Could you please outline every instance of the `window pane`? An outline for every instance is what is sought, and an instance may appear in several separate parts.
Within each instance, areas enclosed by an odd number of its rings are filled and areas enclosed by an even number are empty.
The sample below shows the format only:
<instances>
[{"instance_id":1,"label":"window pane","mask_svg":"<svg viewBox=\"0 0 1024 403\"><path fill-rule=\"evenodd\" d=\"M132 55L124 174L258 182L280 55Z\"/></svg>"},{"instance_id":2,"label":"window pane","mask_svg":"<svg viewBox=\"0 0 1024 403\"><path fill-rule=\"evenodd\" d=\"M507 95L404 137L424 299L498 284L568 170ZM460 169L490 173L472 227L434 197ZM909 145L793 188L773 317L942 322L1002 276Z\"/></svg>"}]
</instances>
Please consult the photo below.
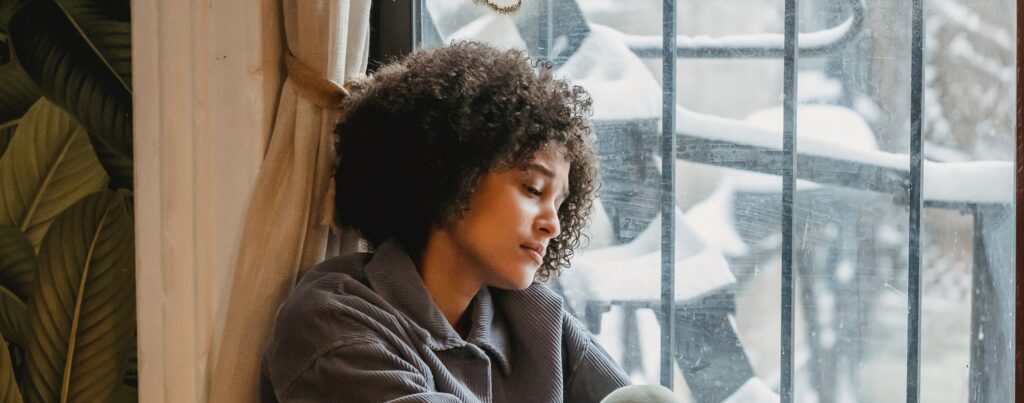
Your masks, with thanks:
<instances>
[{"instance_id":1,"label":"window pane","mask_svg":"<svg viewBox=\"0 0 1024 403\"><path fill-rule=\"evenodd\" d=\"M1015 132L1016 44L1016 2L1011 0L930 0L925 3L926 24L924 122L926 158L937 163L933 173L925 172L925 198L969 204L971 208L962 212L956 209L926 209L923 235L922 401L948 402L977 401L996 402L1013 401L1013 261L1014 215L1013 205Z\"/></svg>"},{"instance_id":2,"label":"window pane","mask_svg":"<svg viewBox=\"0 0 1024 403\"><path fill-rule=\"evenodd\" d=\"M908 332L909 221L908 200L911 183L909 153L911 130L911 2L886 0L864 2L862 35L838 51L818 57L801 57L799 79L800 104L798 130L800 154L830 158L816 168L822 179L797 190L795 197L795 232L799 315L796 382L797 398L804 401L905 401L907 388ZM817 1L803 3L801 27L804 32L827 29L855 17L851 2ZM905 182L868 174L870 169L883 167L904 178ZM848 176L842 184L824 180L829 173Z\"/></svg>"}]
</instances>

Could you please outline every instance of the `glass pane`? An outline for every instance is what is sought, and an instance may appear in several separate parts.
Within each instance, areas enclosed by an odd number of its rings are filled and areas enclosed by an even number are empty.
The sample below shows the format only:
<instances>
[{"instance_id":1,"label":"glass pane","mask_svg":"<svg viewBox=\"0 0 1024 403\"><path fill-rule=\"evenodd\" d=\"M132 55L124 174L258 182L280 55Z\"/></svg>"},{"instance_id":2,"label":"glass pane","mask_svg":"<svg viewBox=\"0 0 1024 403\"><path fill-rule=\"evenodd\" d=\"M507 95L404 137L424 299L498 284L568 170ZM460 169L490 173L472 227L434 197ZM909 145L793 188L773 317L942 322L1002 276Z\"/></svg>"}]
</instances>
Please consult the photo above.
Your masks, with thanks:
<instances>
[{"instance_id":1,"label":"glass pane","mask_svg":"<svg viewBox=\"0 0 1024 403\"><path fill-rule=\"evenodd\" d=\"M975 401L992 402L1013 401L1013 295L1014 181L1016 57L1016 2L1011 0L931 0L925 3L926 24L924 121L925 157L931 162L925 173L925 198L935 203L952 204L947 208L927 208L923 221L922 401L933 402Z\"/></svg>"},{"instance_id":2,"label":"glass pane","mask_svg":"<svg viewBox=\"0 0 1024 403\"><path fill-rule=\"evenodd\" d=\"M796 326L806 339L797 341L797 398L812 401L903 401L907 385L907 346L908 216L910 117L911 50L910 5L907 1L865 2L865 34L843 51L822 57L801 58L799 85L801 105L799 120L800 154L834 157L844 163L822 162L803 174L820 177L813 189L798 190L795 200L800 317ZM921 244L922 270L920 397L926 402L981 401L1012 401L1012 336L1013 108L1015 27L1013 18L1005 13L1016 6L1010 1L971 2L950 0L926 2L923 120L925 158ZM849 14L843 2L807 1L802 8L802 31L814 31L838 24ZM868 174L867 167L892 167L908 179L902 186L879 189L886 178ZM853 179L840 187L828 179L834 173Z\"/></svg>"},{"instance_id":3,"label":"glass pane","mask_svg":"<svg viewBox=\"0 0 1024 403\"><path fill-rule=\"evenodd\" d=\"M766 145L781 150L781 127L764 128L747 120L755 112L781 106L783 89L783 61L781 57L743 57L747 52L729 47L760 47L782 50L783 1L744 0L725 2L678 1L680 53L717 52L718 58L682 57L678 64L679 147L685 153L677 163L677 202L702 238L725 258L735 281L721 297L724 303L705 302L697 305L707 318L722 318L714 313L724 312L729 325L718 327L692 320L681 323L683 342L689 346L714 345L681 364L692 402L769 401L777 396L780 382L781 307L782 187L777 160L763 158ZM702 272L698 264L677 270ZM703 342L701 335L706 333L713 342ZM648 59L655 70L660 60ZM717 307L730 303L731 310Z\"/></svg>"},{"instance_id":4,"label":"glass pane","mask_svg":"<svg viewBox=\"0 0 1024 403\"><path fill-rule=\"evenodd\" d=\"M911 2L883 0L863 3L862 34L841 50L816 57L801 57L799 73L798 153L825 159L803 174L815 177L806 186L798 187L794 203L798 300L797 339L796 397L805 402L906 401L908 346L908 200L910 187L909 156L911 109ZM856 18L857 4L851 1L812 1L801 4L802 32L825 30ZM896 176L870 174L877 169L884 169Z\"/></svg>"}]
</instances>

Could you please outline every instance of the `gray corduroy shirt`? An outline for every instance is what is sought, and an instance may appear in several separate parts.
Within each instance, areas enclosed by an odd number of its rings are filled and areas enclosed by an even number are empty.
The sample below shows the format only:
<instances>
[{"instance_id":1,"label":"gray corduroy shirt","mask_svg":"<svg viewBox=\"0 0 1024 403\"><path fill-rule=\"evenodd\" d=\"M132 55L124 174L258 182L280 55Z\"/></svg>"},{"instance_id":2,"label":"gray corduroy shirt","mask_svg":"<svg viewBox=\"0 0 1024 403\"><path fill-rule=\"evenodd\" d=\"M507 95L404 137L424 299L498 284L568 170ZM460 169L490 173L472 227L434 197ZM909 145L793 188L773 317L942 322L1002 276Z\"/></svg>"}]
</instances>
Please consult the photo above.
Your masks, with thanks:
<instances>
[{"instance_id":1,"label":"gray corduroy shirt","mask_svg":"<svg viewBox=\"0 0 1024 403\"><path fill-rule=\"evenodd\" d=\"M327 260L306 273L279 309L276 324L262 362L261 402L550 402L597 402L617 388L629 384L627 377L576 319L563 310L563 300L539 282L519 292L484 287L472 300L472 327L466 340L459 336L432 301L410 257L395 241L382 243L376 254L357 254Z\"/></svg>"}]
</instances>

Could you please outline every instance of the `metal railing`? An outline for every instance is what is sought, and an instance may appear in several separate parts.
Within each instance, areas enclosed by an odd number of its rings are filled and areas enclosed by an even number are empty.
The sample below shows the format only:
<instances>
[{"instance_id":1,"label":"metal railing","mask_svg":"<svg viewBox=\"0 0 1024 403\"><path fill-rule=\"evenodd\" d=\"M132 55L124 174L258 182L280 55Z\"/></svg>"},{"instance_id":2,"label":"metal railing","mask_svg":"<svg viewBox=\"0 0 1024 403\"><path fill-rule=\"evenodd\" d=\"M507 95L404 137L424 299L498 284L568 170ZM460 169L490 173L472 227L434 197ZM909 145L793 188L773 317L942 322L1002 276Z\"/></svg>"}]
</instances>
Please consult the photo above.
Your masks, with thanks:
<instances>
[{"instance_id":1,"label":"metal railing","mask_svg":"<svg viewBox=\"0 0 1024 403\"><path fill-rule=\"evenodd\" d=\"M686 58L782 58L786 56L786 44L789 38L784 34L734 35L714 38L677 36L676 56ZM798 52L801 57L819 57L829 55L846 47L862 32L864 21L864 7L861 0L842 0L850 14L842 23L830 28L814 32L798 34L800 46ZM658 36L622 35L624 41L633 52L641 57L654 58L661 57L665 47L661 46Z\"/></svg>"}]
</instances>

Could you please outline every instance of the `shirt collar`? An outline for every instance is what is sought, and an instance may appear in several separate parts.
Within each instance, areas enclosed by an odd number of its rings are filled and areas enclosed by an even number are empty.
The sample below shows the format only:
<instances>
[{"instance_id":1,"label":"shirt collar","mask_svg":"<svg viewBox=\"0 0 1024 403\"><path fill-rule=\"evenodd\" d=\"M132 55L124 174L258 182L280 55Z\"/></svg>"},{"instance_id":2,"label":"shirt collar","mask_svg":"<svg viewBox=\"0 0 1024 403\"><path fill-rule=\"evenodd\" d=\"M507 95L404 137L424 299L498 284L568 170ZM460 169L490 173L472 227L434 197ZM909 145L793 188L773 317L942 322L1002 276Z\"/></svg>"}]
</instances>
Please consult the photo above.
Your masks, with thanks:
<instances>
[{"instance_id":1,"label":"shirt collar","mask_svg":"<svg viewBox=\"0 0 1024 403\"><path fill-rule=\"evenodd\" d=\"M496 358L500 364L503 372L507 377L511 372L509 358L511 351L511 346L508 329L502 317L494 314L495 305L488 287L483 287L473 300L472 326L468 336L468 341L486 350Z\"/></svg>"},{"instance_id":2,"label":"shirt collar","mask_svg":"<svg viewBox=\"0 0 1024 403\"><path fill-rule=\"evenodd\" d=\"M464 346L467 341L481 347L497 359L504 373L508 375L511 370L509 360L511 345L508 339L508 329L500 316L495 316L494 303L488 288L484 287L474 298L471 305L472 313L472 324L467 340L463 340L448 322L429 294L411 258L401 245L392 239L382 243L364 269L368 281L372 289L385 300L425 330L428 335L425 339L432 350L445 350Z\"/></svg>"}]
</instances>

